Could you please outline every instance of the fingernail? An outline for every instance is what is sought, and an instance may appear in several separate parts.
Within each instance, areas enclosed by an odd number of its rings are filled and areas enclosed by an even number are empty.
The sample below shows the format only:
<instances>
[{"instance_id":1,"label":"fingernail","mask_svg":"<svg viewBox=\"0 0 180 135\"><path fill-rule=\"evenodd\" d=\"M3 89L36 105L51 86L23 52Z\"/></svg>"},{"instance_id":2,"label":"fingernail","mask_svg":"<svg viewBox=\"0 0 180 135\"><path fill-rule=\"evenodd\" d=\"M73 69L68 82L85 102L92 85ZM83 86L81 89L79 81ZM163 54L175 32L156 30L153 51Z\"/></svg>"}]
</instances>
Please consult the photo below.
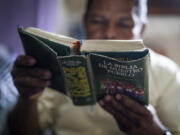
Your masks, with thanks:
<instances>
[{"instance_id":1,"label":"fingernail","mask_svg":"<svg viewBox=\"0 0 180 135\"><path fill-rule=\"evenodd\" d=\"M105 103L101 100L100 99L99 103L102 107L104 104Z\"/></svg>"},{"instance_id":2,"label":"fingernail","mask_svg":"<svg viewBox=\"0 0 180 135\"><path fill-rule=\"evenodd\" d=\"M51 76L51 72L48 71L44 73L44 77L48 79L51 78L52 74Z\"/></svg>"},{"instance_id":3,"label":"fingernail","mask_svg":"<svg viewBox=\"0 0 180 135\"><path fill-rule=\"evenodd\" d=\"M46 85L48 86L52 83L50 81L46 81Z\"/></svg>"},{"instance_id":4,"label":"fingernail","mask_svg":"<svg viewBox=\"0 0 180 135\"><path fill-rule=\"evenodd\" d=\"M120 94L116 94L116 98L117 100L121 100L121 98L122 98Z\"/></svg>"},{"instance_id":5,"label":"fingernail","mask_svg":"<svg viewBox=\"0 0 180 135\"><path fill-rule=\"evenodd\" d=\"M110 101L111 99L111 95L110 97L109 95L105 97L105 99L106 101Z\"/></svg>"},{"instance_id":6,"label":"fingernail","mask_svg":"<svg viewBox=\"0 0 180 135\"><path fill-rule=\"evenodd\" d=\"M28 62L31 66L32 65L36 63L36 60L32 58L31 59L30 58Z\"/></svg>"}]
</instances>

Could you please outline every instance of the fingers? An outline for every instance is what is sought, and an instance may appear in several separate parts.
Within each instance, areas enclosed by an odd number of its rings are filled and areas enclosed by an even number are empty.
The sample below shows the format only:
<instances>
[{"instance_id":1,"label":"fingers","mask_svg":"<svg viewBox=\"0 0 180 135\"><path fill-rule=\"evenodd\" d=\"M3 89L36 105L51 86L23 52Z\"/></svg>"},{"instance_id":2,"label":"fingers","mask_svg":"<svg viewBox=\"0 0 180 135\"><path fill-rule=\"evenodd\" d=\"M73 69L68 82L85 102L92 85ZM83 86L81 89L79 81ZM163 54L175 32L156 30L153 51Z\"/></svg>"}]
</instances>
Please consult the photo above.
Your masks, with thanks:
<instances>
[{"instance_id":1,"label":"fingers","mask_svg":"<svg viewBox=\"0 0 180 135\"><path fill-rule=\"evenodd\" d=\"M131 130L133 126L133 123L127 119L127 118L120 114L116 115L113 117L115 118L117 123L118 123L119 127L122 131L127 132Z\"/></svg>"},{"instance_id":2,"label":"fingers","mask_svg":"<svg viewBox=\"0 0 180 135\"><path fill-rule=\"evenodd\" d=\"M18 77L14 80L14 84L17 86L22 87L32 87L43 88L49 85L50 85L50 81L47 81L39 79L32 77L26 76L22 76L24 77Z\"/></svg>"},{"instance_id":3,"label":"fingers","mask_svg":"<svg viewBox=\"0 0 180 135\"><path fill-rule=\"evenodd\" d=\"M126 132L131 128L132 124L128 119L121 114L117 112L112 108L106 105L104 107L105 110L112 114L118 124L120 129L125 132Z\"/></svg>"},{"instance_id":4,"label":"fingers","mask_svg":"<svg viewBox=\"0 0 180 135\"><path fill-rule=\"evenodd\" d=\"M17 76L26 76L26 75L34 77L38 77L38 78L46 80L51 79L51 77L52 77L50 72L49 71L45 69L32 67L36 62L36 61L33 57L29 56L21 55L19 56L18 56L16 60L13 68L11 72L12 76L15 78Z\"/></svg>"},{"instance_id":5,"label":"fingers","mask_svg":"<svg viewBox=\"0 0 180 135\"><path fill-rule=\"evenodd\" d=\"M21 96L26 98L37 94L39 93L43 93L41 92L45 89L44 88L50 85L50 81L47 81L31 77L17 77L14 81L15 86L16 86L19 91L19 93Z\"/></svg>"},{"instance_id":6,"label":"fingers","mask_svg":"<svg viewBox=\"0 0 180 135\"><path fill-rule=\"evenodd\" d=\"M14 64L16 66L33 66L36 62L36 61L33 57L24 55L19 55L16 60Z\"/></svg>"},{"instance_id":7,"label":"fingers","mask_svg":"<svg viewBox=\"0 0 180 135\"><path fill-rule=\"evenodd\" d=\"M100 100L100 104L105 110L114 115L115 115L115 112L110 106L106 105L104 101Z\"/></svg>"},{"instance_id":8,"label":"fingers","mask_svg":"<svg viewBox=\"0 0 180 135\"><path fill-rule=\"evenodd\" d=\"M141 134L145 134L150 131L150 135L152 130L153 132L153 119L151 113L143 106L142 106L135 101L126 96L118 94L116 97L108 96L105 97L104 100L100 100L100 105L108 112L113 115L120 129L128 134L138 135ZM139 115L142 114L144 115Z\"/></svg>"},{"instance_id":9,"label":"fingers","mask_svg":"<svg viewBox=\"0 0 180 135\"><path fill-rule=\"evenodd\" d=\"M11 73L14 78L16 78L18 76L22 77L20 76L25 76L27 75L32 77L36 77L40 79L48 80L51 79L52 75L51 74L48 70L40 68L30 68L18 67L14 67Z\"/></svg>"},{"instance_id":10,"label":"fingers","mask_svg":"<svg viewBox=\"0 0 180 135\"><path fill-rule=\"evenodd\" d=\"M19 92L20 96L25 97L38 97L36 96L41 94L38 94L43 92L44 88L50 85L50 80L52 76L50 71L46 69L35 67L33 66L36 64L36 60L32 57L31 56L19 55L14 64L13 68L11 72L15 86L16 86Z\"/></svg>"},{"instance_id":11,"label":"fingers","mask_svg":"<svg viewBox=\"0 0 180 135\"><path fill-rule=\"evenodd\" d=\"M117 93L116 98L123 106L124 106L129 110L139 115L140 116L146 116L147 119L152 119L152 116L150 112L143 106L139 104L139 103L132 99L124 95L118 94Z\"/></svg>"},{"instance_id":12,"label":"fingers","mask_svg":"<svg viewBox=\"0 0 180 135\"><path fill-rule=\"evenodd\" d=\"M123 104L122 104L113 98L111 98L109 103L110 103L113 108L114 109L123 115L127 117L127 119L128 119L135 122L139 120L139 116L135 113L130 110L129 109L129 108L124 107ZM120 100L119 98L118 100ZM107 99L106 100L107 102Z\"/></svg>"},{"instance_id":13,"label":"fingers","mask_svg":"<svg viewBox=\"0 0 180 135\"><path fill-rule=\"evenodd\" d=\"M119 111L117 110L121 109L120 105L116 105L119 103L115 103L117 102L112 100L114 99L109 96L108 96L104 99L106 100L101 100L100 103L101 106L108 112L113 115L113 116L117 122L119 126L119 127L122 131L127 132L133 125L133 123L125 116Z\"/></svg>"},{"instance_id":14,"label":"fingers","mask_svg":"<svg viewBox=\"0 0 180 135\"><path fill-rule=\"evenodd\" d=\"M141 116L139 116L135 113L130 111L130 110L125 107L120 103L112 97L110 96L106 96L105 101L104 99L105 108L107 107L105 106L111 107L111 109L116 113L113 113L113 116L119 120L122 121L126 121L123 123L130 125L128 124L132 125L132 124L137 126L138 128L139 124L139 122L138 124L140 117ZM107 111L109 112L108 109ZM111 111L110 113L112 114Z\"/></svg>"}]
</instances>

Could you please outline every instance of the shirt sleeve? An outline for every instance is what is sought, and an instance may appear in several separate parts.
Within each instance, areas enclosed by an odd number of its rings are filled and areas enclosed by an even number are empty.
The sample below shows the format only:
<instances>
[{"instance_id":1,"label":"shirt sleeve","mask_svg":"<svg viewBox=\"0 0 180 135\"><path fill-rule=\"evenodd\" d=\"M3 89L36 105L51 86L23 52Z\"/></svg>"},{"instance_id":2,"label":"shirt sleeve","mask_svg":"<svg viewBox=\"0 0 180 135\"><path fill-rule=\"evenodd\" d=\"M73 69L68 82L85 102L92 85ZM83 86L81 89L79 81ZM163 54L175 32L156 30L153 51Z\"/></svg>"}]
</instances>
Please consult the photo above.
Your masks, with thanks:
<instances>
[{"instance_id":1,"label":"shirt sleeve","mask_svg":"<svg viewBox=\"0 0 180 135\"><path fill-rule=\"evenodd\" d=\"M0 134L5 134L6 131L7 133L7 115L11 107L16 104L18 96L18 92L13 83L12 77L11 77L10 73L12 66L13 62L8 59L10 58L3 56L5 55L0 54Z\"/></svg>"},{"instance_id":2,"label":"shirt sleeve","mask_svg":"<svg viewBox=\"0 0 180 135\"><path fill-rule=\"evenodd\" d=\"M163 125L167 127L170 132L174 135L180 135L180 71L179 66L177 66L174 62L167 58L160 55L156 55L156 59L154 65L156 65L154 70L156 70L156 80L159 86L157 92L159 95L158 94L158 99L155 107L157 112L158 116L163 124Z\"/></svg>"},{"instance_id":3,"label":"shirt sleeve","mask_svg":"<svg viewBox=\"0 0 180 135\"><path fill-rule=\"evenodd\" d=\"M47 129L49 130L53 130L54 125L57 118L56 119L57 108L61 109L60 108L63 103L67 102L67 100L66 96L65 96L61 94L56 90L50 88L46 88L43 93L41 97L39 98L38 103L38 115L40 116L38 116L41 129L43 133L47 131Z\"/></svg>"},{"instance_id":4,"label":"shirt sleeve","mask_svg":"<svg viewBox=\"0 0 180 135\"><path fill-rule=\"evenodd\" d=\"M161 120L170 131L175 135L180 135L180 72L177 72L177 73L167 85L165 90L162 94L157 105L157 112Z\"/></svg>"}]
</instances>

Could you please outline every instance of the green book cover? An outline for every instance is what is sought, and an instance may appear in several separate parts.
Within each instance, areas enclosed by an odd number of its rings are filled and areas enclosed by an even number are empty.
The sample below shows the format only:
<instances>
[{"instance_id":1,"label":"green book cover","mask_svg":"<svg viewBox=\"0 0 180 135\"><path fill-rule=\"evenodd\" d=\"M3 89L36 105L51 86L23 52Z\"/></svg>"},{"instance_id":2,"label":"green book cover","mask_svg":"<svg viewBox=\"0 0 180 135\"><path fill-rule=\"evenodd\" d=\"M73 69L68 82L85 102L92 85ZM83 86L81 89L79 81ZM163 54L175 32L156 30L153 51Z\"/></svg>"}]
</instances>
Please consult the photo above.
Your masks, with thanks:
<instances>
[{"instance_id":1,"label":"green book cover","mask_svg":"<svg viewBox=\"0 0 180 135\"><path fill-rule=\"evenodd\" d=\"M25 53L25 54L33 57L37 60L37 64L35 66L44 68L49 70L52 72L52 76L51 83L50 87L63 93L66 94L65 86L65 82L62 70L61 69L58 64L57 58L58 54L60 56L69 55L70 51L69 53L70 47L63 45L60 44L49 40L36 35L34 35L31 33L22 28L18 28L18 32L20 36L23 46Z\"/></svg>"},{"instance_id":2,"label":"green book cover","mask_svg":"<svg viewBox=\"0 0 180 135\"><path fill-rule=\"evenodd\" d=\"M148 53L149 55L148 49L145 49L144 45L142 40L85 40L79 41L70 37L66 37L61 35L57 35L53 33L51 33L35 28L30 27L28 28L18 28L18 32L20 36L24 49L26 55L29 55L33 57L37 60L37 64L35 66L44 68L49 69L52 73L51 88L52 88L71 97L75 105L84 105L95 104L98 100L102 98L107 94L111 94L120 93L125 94L131 97L142 104L148 104ZM80 46L74 45L78 43L76 42L80 43ZM128 72L130 72L128 77Z\"/></svg>"},{"instance_id":3,"label":"green book cover","mask_svg":"<svg viewBox=\"0 0 180 135\"><path fill-rule=\"evenodd\" d=\"M142 51L132 52L123 52L123 54L119 53L118 57L114 58L107 56L98 54L90 53L86 55L64 56L58 58L60 65L63 69L66 82L67 90L72 100L75 105L87 105L94 104L105 96L110 95L114 96L115 94L120 93L128 96L143 105L147 105L149 97L148 96L149 91L148 88L148 71L149 51L150 50L146 49ZM124 56L123 58L124 54L129 54Z\"/></svg>"},{"instance_id":4,"label":"green book cover","mask_svg":"<svg viewBox=\"0 0 180 135\"><path fill-rule=\"evenodd\" d=\"M92 76L91 67L90 68L86 57L82 55L76 55L74 56L68 56L60 57L58 58L60 66L61 66L64 72L68 94L72 99L73 103L76 105L83 105L94 104L96 103L96 99L93 87L93 80Z\"/></svg>"},{"instance_id":5,"label":"green book cover","mask_svg":"<svg viewBox=\"0 0 180 135\"><path fill-rule=\"evenodd\" d=\"M97 100L104 98L105 95L114 95L118 93L124 94L134 99L140 103L143 104L148 104L148 91L149 93L148 86L148 66L149 52L147 48L146 50L137 52L123 52L123 54L119 53L120 54L116 56L116 59L109 57L97 54L89 54L88 58L89 57L91 62L94 78L95 89L97 98Z\"/></svg>"}]
</instances>

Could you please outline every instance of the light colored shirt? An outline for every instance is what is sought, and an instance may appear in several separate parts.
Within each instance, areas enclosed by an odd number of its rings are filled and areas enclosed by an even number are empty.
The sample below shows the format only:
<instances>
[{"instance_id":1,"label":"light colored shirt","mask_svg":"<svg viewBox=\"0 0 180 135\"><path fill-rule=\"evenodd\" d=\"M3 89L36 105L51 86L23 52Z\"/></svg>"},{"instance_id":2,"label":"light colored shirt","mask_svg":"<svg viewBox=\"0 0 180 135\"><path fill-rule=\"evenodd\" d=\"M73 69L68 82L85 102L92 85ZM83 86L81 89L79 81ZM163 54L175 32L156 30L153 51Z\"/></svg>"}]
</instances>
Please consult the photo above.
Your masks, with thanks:
<instances>
[{"instance_id":1,"label":"light colored shirt","mask_svg":"<svg viewBox=\"0 0 180 135\"><path fill-rule=\"evenodd\" d=\"M125 135L119 128L114 118L109 113L105 111L97 104L92 107L88 106L79 107L73 105L71 100L67 97L54 90L47 88L39 99L38 105L39 115L39 121L43 131L48 128L52 130L55 135ZM175 135L180 135L180 100L179 95L180 97L180 70L178 66L173 62L167 58L151 51L150 55L151 55L150 63L149 84L149 88L150 104L152 104L156 110L159 117L162 123Z\"/></svg>"},{"instance_id":2,"label":"light colored shirt","mask_svg":"<svg viewBox=\"0 0 180 135\"><path fill-rule=\"evenodd\" d=\"M1 133L6 131L4 131L5 129L3 128L6 128L7 116L9 110L11 106L15 105L18 97L18 93L13 83L12 78L10 74L10 73L12 66L13 63L5 52L1 46L0 47L0 134L3 134Z\"/></svg>"}]
</instances>

